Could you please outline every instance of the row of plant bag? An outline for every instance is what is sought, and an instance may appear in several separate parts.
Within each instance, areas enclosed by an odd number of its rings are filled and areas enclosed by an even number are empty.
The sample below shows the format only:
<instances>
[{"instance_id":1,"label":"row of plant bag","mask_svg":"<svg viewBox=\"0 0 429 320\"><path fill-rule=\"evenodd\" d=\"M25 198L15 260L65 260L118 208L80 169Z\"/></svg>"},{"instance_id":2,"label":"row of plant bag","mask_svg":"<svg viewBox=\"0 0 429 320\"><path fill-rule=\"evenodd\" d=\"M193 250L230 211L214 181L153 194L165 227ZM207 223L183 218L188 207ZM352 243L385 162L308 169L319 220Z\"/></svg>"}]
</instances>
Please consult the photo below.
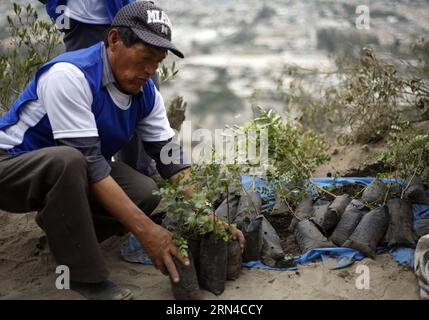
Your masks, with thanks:
<instances>
[{"instance_id":1,"label":"row of plant bag","mask_svg":"<svg viewBox=\"0 0 429 320\"><path fill-rule=\"evenodd\" d=\"M174 297L181 300L194 299L200 299L200 288L218 295L222 294L227 280L236 280L240 275L242 262L255 261L261 261L267 265L275 267L287 267L283 259L285 254L282 248L278 234L266 218L261 213L261 199L258 193L245 191L239 192L232 191L223 196L224 200L214 210L209 207L203 209L201 213L196 216L192 210L185 210L180 220L185 222L182 228L181 236L174 239L182 254L188 257L192 263L190 268L184 266L176 259L175 263L180 275L181 281L176 284L172 282L172 286ZM236 227L243 231L246 241L245 247L242 254L238 241L231 238L236 231ZM173 230L181 229L176 224L177 219L173 219L167 214L163 222L166 227ZM174 208L174 217L177 218L177 208Z\"/></svg>"},{"instance_id":2,"label":"row of plant bag","mask_svg":"<svg viewBox=\"0 0 429 320\"><path fill-rule=\"evenodd\" d=\"M402 186L398 184L384 184L377 178L364 189L360 199L353 198L347 194L336 196L334 200L330 201L322 197L315 200L309 194L299 203L295 211L289 230L295 232L295 237L302 253L317 248L348 247L359 251L368 257L374 258L377 246L382 244L392 247L415 247L416 241L413 229L413 220L412 203L427 203L426 194L422 180L417 177L412 177ZM421 234L417 233L417 237L424 235L426 231L422 230Z\"/></svg>"}]
</instances>

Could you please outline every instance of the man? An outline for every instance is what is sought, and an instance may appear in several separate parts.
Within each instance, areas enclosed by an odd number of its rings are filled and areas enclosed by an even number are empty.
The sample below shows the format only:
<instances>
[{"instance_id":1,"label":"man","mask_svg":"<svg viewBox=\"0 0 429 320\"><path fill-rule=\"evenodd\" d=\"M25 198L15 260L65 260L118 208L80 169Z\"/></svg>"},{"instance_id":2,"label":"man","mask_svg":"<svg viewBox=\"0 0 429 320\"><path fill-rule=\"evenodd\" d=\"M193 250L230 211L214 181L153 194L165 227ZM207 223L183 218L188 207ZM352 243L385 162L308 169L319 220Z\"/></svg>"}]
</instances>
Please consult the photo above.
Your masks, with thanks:
<instances>
[{"instance_id":1,"label":"man","mask_svg":"<svg viewBox=\"0 0 429 320\"><path fill-rule=\"evenodd\" d=\"M177 257L183 264L188 264L173 243L169 232L153 222L148 216L158 204L159 198L151 194L156 188L154 181L121 162L110 162L111 157L126 144L135 131L140 132L147 151L157 162L158 170L164 178L176 180L189 166L184 165L162 164L159 151L175 136L167 120L162 98L150 78L169 51L182 58L182 54L171 41L171 24L165 12L150 2L136 2L126 6L118 12L108 33L106 44L99 43L89 48L60 55L40 68L32 81L0 121L0 208L15 213L37 211L36 222L46 233L51 252L59 265L66 265L70 268L71 288L89 299L129 299L133 294L108 280L108 271L98 243L117 232L119 227L124 227L135 235L157 268L175 281L179 280L172 256Z\"/></svg>"},{"instance_id":2,"label":"man","mask_svg":"<svg viewBox=\"0 0 429 320\"><path fill-rule=\"evenodd\" d=\"M65 45L66 51L73 51L89 47L99 42L104 40L106 33L118 11L125 5L135 2L137 0L75 0L71 1L67 0L39 0L46 5L46 10L48 14L52 19L57 20L62 13L69 21L68 26L62 29L64 34L63 41ZM140 143L141 137L137 134L118 152L117 158L144 174L151 177L156 173L156 165L152 159L147 153L144 146ZM157 71L151 78L158 90L160 89L160 78Z\"/></svg>"}]
</instances>

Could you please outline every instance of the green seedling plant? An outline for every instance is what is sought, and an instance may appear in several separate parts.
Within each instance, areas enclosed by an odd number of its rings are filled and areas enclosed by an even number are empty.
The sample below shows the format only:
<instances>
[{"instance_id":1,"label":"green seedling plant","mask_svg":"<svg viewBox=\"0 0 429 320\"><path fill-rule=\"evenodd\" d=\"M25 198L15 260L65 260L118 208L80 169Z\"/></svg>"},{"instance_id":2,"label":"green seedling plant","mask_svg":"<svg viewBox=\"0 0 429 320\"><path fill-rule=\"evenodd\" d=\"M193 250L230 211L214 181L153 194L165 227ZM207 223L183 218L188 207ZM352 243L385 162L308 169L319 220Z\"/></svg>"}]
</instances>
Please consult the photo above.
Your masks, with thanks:
<instances>
[{"instance_id":1,"label":"green seedling plant","mask_svg":"<svg viewBox=\"0 0 429 320\"><path fill-rule=\"evenodd\" d=\"M256 132L256 147L258 151L261 146L260 135L261 130L268 130L268 163L263 164L267 170L265 178L268 184L268 188L280 194L286 203L295 204L301 200L305 195L307 191L307 182L312 183L310 179L315 168L330 159L327 150L328 146L324 140L313 132L305 129L298 123L283 120L280 114L272 110L266 110L261 107L257 107L257 117L241 126L229 127L238 135L246 135L249 131ZM241 166L242 173L247 173L256 164L248 163Z\"/></svg>"},{"instance_id":2,"label":"green seedling plant","mask_svg":"<svg viewBox=\"0 0 429 320\"><path fill-rule=\"evenodd\" d=\"M183 252L188 249L186 239L209 235L215 239L221 239L227 242L236 232L236 226L230 223L222 217L215 216L214 208L214 203L219 200L220 194L225 191L225 180L234 179L238 172L236 168L230 168L216 164L210 164L208 165L194 165L191 169L189 177L183 183L175 182L165 182L164 184L156 194L160 195L167 204L167 229L173 233L173 239L176 239L176 244ZM192 190L192 196L187 195L188 190ZM238 185L235 179L231 184Z\"/></svg>"},{"instance_id":3,"label":"green seedling plant","mask_svg":"<svg viewBox=\"0 0 429 320\"><path fill-rule=\"evenodd\" d=\"M425 133L420 130L416 129L408 122L404 122L399 125L392 126L387 141L387 148L377 155L377 160L385 162L389 167L393 168L394 172L385 172L384 175L392 177L392 178L405 180L410 177L415 176L421 176L424 180L429 181L429 134Z\"/></svg>"}]
</instances>

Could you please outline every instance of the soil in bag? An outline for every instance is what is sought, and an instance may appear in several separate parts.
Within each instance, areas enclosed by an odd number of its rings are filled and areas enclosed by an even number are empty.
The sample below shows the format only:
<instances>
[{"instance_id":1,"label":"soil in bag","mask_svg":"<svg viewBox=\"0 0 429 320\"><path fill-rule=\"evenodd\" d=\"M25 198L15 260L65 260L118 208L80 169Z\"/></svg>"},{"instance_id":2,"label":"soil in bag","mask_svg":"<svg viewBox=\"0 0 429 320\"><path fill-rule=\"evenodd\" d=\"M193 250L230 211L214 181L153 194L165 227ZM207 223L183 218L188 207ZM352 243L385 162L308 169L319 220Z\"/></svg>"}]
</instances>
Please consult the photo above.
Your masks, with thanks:
<instances>
[{"instance_id":1,"label":"soil in bag","mask_svg":"<svg viewBox=\"0 0 429 320\"><path fill-rule=\"evenodd\" d=\"M234 240L230 239L228 242L227 247L227 280L235 280L239 278L241 270L242 256L240 246L238 240Z\"/></svg>"},{"instance_id":2,"label":"soil in bag","mask_svg":"<svg viewBox=\"0 0 429 320\"><path fill-rule=\"evenodd\" d=\"M285 256L285 253L281 245L281 241L276 231L269 221L263 216L261 225L262 231L262 246L261 259L264 264L273 267L277 266L279 261L283 260Z\"/></svg>"},{"instance_id":3,"label":"soil in bag","mask_svg":"<svg viewBox=\"0 0 429 320\"><path fill-rule=\"evenodd\" d=\"M406 182L406 186L409 186L405 189L404 195L407 199L413 203L426 203L427 201L426 193L424 187L423 180L419 177L415 176L413 177L409 177Z\"/></svg>"},{"instance_id":4,"label":"soil in bag","mask_svg":"<svg viewBox=\"0 0 429 320\"><path fill-rule=\"evenodd\" d=\"M306 195L300 202L297 207L295 211L294 215L289 226L289 232L293 232L297 223L302 220L312 217L314 212L313 204L313 200L311 195Z\"/></svg>"},{"instance_id":5,"label":"soil in bag","mask_svg":"<svg viewBox=\"0 0 429 320\"><path fill-rule=\"evenodd\" d=\"M375 209L364 215L353 233L348 240L344 243L344 247L347 247L355 249L359 251L363 254L368 257L375 258L375 252L377 246L383 238L387 229L388 225L388 217L386 207L380 207Z\"/></svg>"},{"instance_id":6,"label":"soil in bag","mask_svg":"<svg viewBox=\"0 0 429 320\"><path fill-rule=\"evenodd\" d=\"M374 179L365 189L363 193L361 198L364 203L377 204L375 203L381 204L383 201L385 196L385 192L387 191L386 185L380 180L378 179Z\"/></svg>"},{"instance_id":7,"label":"soil in bag","mask_svg":"<svg viewBox=\"0 0 429 320\"><path fill-rule=\"evenodd\" d=\"M415 243L413 233L413 220L414 220L411 203L408 200L397 198L388 201L387 203L389 222L388 228L386 234L386 241L389 247L393 247L397 246L404 247L408 247L415 248Z\"/></svg>"},{"instance_id":8,"label":"soil in bag","mask_svg":"<svg viewBox=\"0 0 429 320\"><path fill-rule=\"evenodd\" d=\"M346 208L333 232L329 238L332 242L339 246L343 246L343 245L354 231L364 215L369 211L361 201L357 200L352 200Z\"/></svg>"},{"instance_id":9,"label":"soil in bag","mask_svg":"<svg viewBox=\"0 0 429 320\"><path fill-rule=\"evenodd\" d=\"M201 294L199 286L198 279L192 255L189 250L188 257L190 261L190 265L188 266L183 265L176 257L172 257L174 262L177 270L179 274L180 280L178 283L175 283L170 279L172 286L172 290L175 300L201 300Z\"/></svg>"},{"instance_id":10,"label":"soil in bag","mask_svg":"<svg viewBox=\"0 0 429 320\"><path fill-rule=\"evenodd\" d=\"M265 218L261 215L252 220L246 216L245 220L237 227L243 232L243 234L246 240L245 247L243 255L243 262L256 261L261 260L261 255L263 242L262 231L262 219Z\"/></svg>"},{"instance_id":11,"label":"soil in bag","mask_svg":"<svg viewBox=\"0 0 429 320\"><path fill-rule=\"evenodd\" d=\"M225 288L225 284L227 276L227 242L221 239L216 239L209 236L205 236L201 239L200 248L200 284L201 288L209 291L216 295L222 294Z\"/></svg>"},{"instance_id":12,"label":"soil in bag","mask_svg":"<svg viewBox=\"0 0 429 320\"><path fill-rule=\"evenodd\" d=\"M314 222L325 236L329 236L332 231L335 227L337 223L337 216L335 212L329 210L330 202L322 199L318 199L313 206L314 210L314 215L309 219Z\"/></svg>"},{"instance_id":13,"label":"soil in bag","mask_svg":"<svg viewBox=\"0 0 429 320\"><path fill-rule=\"evenodd\" d=\"M319 248L331 248L336 246L324 236L313 222L307 219L301 221L296 225L295 232L295 237L300 249L303 254L312 249Z\"/></svg>"}]
</instances>

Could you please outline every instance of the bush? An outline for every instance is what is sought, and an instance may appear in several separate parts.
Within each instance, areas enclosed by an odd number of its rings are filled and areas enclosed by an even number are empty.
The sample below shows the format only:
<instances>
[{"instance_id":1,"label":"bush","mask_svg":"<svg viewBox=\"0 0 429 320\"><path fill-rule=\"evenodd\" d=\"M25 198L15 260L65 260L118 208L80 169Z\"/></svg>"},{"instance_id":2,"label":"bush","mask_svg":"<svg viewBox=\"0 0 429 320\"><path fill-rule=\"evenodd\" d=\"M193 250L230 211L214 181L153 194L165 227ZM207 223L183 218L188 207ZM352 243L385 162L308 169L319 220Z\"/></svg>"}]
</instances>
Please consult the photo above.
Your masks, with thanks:
<instances>
[{"instance_id":1,"label":"bush","mask_svg":"<svg viewBox=\"0 0 429 320\"><path fill-rule=\"evenodd\" d=\"M336 70L332 72L319 72L315 70L308 70L292 67L287 68L277 80L279 84L279 92L283 96L287 111L298 111L299 115L297 119L304 125L330 137L334 136L340 144L355 142L365 144L379 141L389 133L391 127L407 120L419 121L429 119L429 74L428 70L429 62L429 45L421 37L413 45L408 57L408 61L397 60L390 62L377 56L373 48L369 47L364 48L360 61L355 61L343 58L336 58ZM287 77L293 77L288 89L283 88L283 79Z\"/></svg>"},{"instance_id":2,"label":"bush","mask_svg":"<svg viewBox=\"0 0 429 320\"><path fill-rule=\"evenodd\" d=\"M7 43L9 48L5 52L0 55L0 113L7 111L13 102L24 89L32 78L39 67L44 63L48 61L59 51L61 40L61 36L53 22L38 19L38 15L36 11L30 4L23 6L14 3L13 8L14 16L7 16L8 25L10 36Z\"/></svg>"},{"instance_id":3,"label":"bush","mask_svg":"<svg viewBox=\"0 0 429 320\"><path fill-rule=\"evenodd\" d=\"M395 175L400 178L405 179L413 175L420 176L427 181L429 181L429 134L426 134L412 127L408 121L399 125L392 126L388 137L386 149L377 158L396 170Z\"/></svg>"}]
</instances>

